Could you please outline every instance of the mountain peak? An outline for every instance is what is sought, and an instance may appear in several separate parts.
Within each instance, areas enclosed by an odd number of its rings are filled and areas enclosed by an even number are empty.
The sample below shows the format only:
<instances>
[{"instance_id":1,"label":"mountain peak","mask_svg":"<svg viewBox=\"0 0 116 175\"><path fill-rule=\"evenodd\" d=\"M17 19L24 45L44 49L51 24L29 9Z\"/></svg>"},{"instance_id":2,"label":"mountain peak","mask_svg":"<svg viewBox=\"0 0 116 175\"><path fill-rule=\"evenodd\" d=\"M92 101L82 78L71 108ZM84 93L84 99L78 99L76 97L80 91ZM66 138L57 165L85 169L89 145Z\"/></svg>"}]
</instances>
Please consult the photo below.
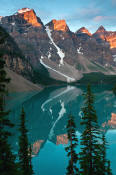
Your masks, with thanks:
<instances>
[{"instance_id":1,"label":"mountain peak","mask_svg":"<svg viewBox=\"0 0 116 175\"><path fill-rule=\"evenodd\" d=\"M96 32L105 32L107 30L101 25Z\"/></svg>"},{"instance_id":2,"label":"mountain peak","mask_svg":"<svg viewBox=\"0 0 116 175\"><path fill-rule=\"evenodd\" d=\"M23 9L19 9L18 12L19 13L21 14L22 13L28 12L34 9L26 8L21 8Z\"/></svg>"},{"instance_id":3,"label":"mountain peak","mask_svg":"<svg viewBox=\"0 0 116 175\"><path fill-rule=\"evenodd\" d=\"M58 20L54 19L49 23L46 25L50 26L53 30L66 32L70 30L69 29L67 25L65 20Z\"/></svg>"},{"instance_id":4,"label":"mountain peak","mask_svg":"<svg viewBox=\"0 0 116 175\"><path fill-rule=\"evenodd\" d=\"M90 36L92 35L88 30L87 28L83 27L81 28L75 33L79 34L84 33Z\"/></svg>"},{"instance_id":5,"label":"mountain peak","mask_svg":"<svg viewBox=\"0 0 116 175\"><path fill-rule=\"evenodd\" d=\"M3 17L1 15L0 18L0 23Z\"/></svg>"},{"instance_id":6,"label":"mountain peak","mask_svg":"<svg viewBox=\"0 0 116 175\"><path fill-rule=\"evenodd\" d=\"M14 15L17 15L23 17L24 19L25 20L29 23L36 27L42 27L42 23L40 19L36 16L36 14L34 10L29 8L21 8L23 9L19 9L17 13Z\"/></svg>"}]
</instances>

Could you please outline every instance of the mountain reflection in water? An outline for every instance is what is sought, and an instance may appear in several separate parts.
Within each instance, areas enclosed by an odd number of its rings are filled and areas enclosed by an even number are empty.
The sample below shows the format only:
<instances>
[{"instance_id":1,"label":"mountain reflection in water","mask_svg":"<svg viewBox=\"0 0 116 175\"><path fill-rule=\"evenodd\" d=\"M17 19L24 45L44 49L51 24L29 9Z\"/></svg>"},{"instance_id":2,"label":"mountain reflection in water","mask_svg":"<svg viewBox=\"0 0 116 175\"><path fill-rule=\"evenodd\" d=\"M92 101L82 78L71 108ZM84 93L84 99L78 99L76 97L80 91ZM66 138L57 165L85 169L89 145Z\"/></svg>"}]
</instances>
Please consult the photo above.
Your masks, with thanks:
<instances>
[{"instance_id":1,"label":"mountain reflection in water","mask_svg":"<svg viewBox=\"0 0 116 175\"><path fill-rule=\"evenodd\" d=\"M23 104L26 113L27 127L29 131L28 136L29 140L33 147L32 152L33 150L33 162L35 173L37 175L47 175L51 174L60 175L58 174L64 175L67 164L67 159L66 154L64 149L64 145L68 143L66 131L67 117L70 112L75 117L75 121L77 126L77 132L79 137L83 129L80 124L82 115L81 107L83 106L83 98L82 94L84 93L86 89L85 87L68 86L66 87L51 87L44 90L38 94L34 92L37 95L32 96L32 92L29 99L29 94L23 92L23 99L19 102L18 98L19 94L13 94L15 97L15 102L13 97L12 99L11 97L9 102L11 111L10 116L12 122L16 124L16 127L11 131L16 134L12 136L10 142L15 152L17 151L18 147L18 141L19 131L18 133L19 120L22 104ZM105 86L93 86L92 89L94 93L95 97L95 107L97 112L99 125L106 133L107 140L109 141L108 157L110 158L113 171L114 175L116 175L116 169L115 165L116 159L116 129L115 131L116 125L116 98L111 91L111 87ZM59 160L61 162L58 164ZM10 96L12 97L12 93Z\"/></svg>"}]
</instances>

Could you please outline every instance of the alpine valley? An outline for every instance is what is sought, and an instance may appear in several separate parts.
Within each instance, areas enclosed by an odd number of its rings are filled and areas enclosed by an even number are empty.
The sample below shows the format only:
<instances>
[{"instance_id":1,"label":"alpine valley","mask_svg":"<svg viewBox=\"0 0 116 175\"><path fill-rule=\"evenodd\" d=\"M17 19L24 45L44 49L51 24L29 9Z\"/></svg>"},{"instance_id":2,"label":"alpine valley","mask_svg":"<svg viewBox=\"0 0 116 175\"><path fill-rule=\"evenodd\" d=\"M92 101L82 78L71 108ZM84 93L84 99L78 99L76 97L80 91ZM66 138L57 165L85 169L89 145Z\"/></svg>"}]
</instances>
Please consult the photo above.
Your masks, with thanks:
<instances>
[{"instance_id":1,"label":"alpine valley","mask_svg":"<svg viewBox=\"0 0 116 175\"><path fill-rule=\"evenodd\" d=\"M14 14L10 16L0 17L0 37L2 37L6 32L7 34L6 44L0 47L0 49L5 52L4 57L6 61L6 67L8 74L12 79L16 79L20 77L20 83L23 82L27 87L29 82L30 87L35 88L33 89L39 88L32 83L44 85L56 84L82 82L88 82L88 78L95 83L104 81L108 78L110 81L114 82L113 78L116 78L116 32L108 31L101 25L96 32L92 34L84 27L81 28L74 33L69 28L65 20L60 20L52 19L48 24L44 25L40 18L38 17L33 9L25 8L19 10Z\"/></svg>"}]
</instances>

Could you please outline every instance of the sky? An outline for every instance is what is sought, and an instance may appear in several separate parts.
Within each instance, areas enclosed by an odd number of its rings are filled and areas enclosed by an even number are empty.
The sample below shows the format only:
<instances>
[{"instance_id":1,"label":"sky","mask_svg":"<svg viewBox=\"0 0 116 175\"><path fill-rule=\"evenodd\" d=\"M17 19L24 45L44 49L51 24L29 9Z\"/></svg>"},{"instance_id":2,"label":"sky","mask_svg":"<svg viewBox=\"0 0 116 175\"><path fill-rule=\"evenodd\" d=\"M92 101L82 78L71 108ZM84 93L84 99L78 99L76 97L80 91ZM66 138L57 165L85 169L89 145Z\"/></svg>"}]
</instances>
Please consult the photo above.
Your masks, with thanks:
<instances>
[{"instance_id":1,"label":"sky","mask_svg":"<svg viewBox=\"0 0 116 175\"><path fill-rule=\"evenodd\" d=\"M102 25L108 30L116 31L116 0L0 0L0 16L8 16L14 14L19 9L26 7L34 9L36 13L41 19L44 24L46 24L52 20L53 19L57 19L57 20L61 19L65 19L71 31L75 32L76 31L83 26L89 29L89 31L93 33L94 32L96 31L98 27Z\"/></svg>"}]
</instances>

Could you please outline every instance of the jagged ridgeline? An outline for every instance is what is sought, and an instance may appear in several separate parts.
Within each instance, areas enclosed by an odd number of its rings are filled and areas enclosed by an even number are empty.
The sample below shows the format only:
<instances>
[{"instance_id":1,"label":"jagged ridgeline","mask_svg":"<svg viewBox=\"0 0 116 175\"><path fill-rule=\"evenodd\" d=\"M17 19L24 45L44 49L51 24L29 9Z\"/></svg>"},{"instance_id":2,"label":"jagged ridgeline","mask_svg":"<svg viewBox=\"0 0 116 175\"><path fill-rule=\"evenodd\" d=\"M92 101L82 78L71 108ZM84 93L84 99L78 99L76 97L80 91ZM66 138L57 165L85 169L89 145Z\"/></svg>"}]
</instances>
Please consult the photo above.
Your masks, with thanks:
<instances>
[{"instance_id":1,"label":"jagged ridgeline","mask_svg":"<svg viewBox=\"0 0 116 175\"><path fill-rule=\"evenodd\" d=\"M3 37L5 40L5 42L0 44L0 53L4 59L6 63L6 70L9 77L13 78L17 76L17 78L19 78L18 76L19 74L20 75L26 79L30 81L38 84L39 83L44 84L55 83L56 81L52 79L48 79L48 76L46 82L45 78L47 75L48 74L46 69L41 66L40 70L42 70L39 72L37 71L31 66L30 61L28 57L26 59L25 57L21 50L18 46L16 42L14 40L3 27L0 26L0 40L2 41ZM44 72L46 76L43 79L42 74ZM16 75L17 73L18 75Z\"/></svg>"},{"instance_id":2,"label":"jagged ridgeline","mask_svg":"<svg viewBox=\"0 0 116 175\"><path fill-rule=\"evenodd\" d=\"M25 60L31 64L23 65L27 67L23 73L25 75L27 71L31 72L31 76L28 72L28 79L32 80L36 83L46 84L50 84L66 82L75 82L81 79L87 75L94 72L96 73L100 73L107 76L112 75L116 75L116 44L115 42L116 32L108 32L102 25L93 35L84 27L81 28L74 33L70 29L67 24L65 20L58 20L54 19L45 25L43 23L39 17L38 17L33 9L25 8L19 10L14 14L10 16L0 17L0 26L4 27L17 44L25 58ZM19 61L18 61L17 65L24 64ZM23 70L17 69L21 72Z\"/></svg>"}]
</instances>

